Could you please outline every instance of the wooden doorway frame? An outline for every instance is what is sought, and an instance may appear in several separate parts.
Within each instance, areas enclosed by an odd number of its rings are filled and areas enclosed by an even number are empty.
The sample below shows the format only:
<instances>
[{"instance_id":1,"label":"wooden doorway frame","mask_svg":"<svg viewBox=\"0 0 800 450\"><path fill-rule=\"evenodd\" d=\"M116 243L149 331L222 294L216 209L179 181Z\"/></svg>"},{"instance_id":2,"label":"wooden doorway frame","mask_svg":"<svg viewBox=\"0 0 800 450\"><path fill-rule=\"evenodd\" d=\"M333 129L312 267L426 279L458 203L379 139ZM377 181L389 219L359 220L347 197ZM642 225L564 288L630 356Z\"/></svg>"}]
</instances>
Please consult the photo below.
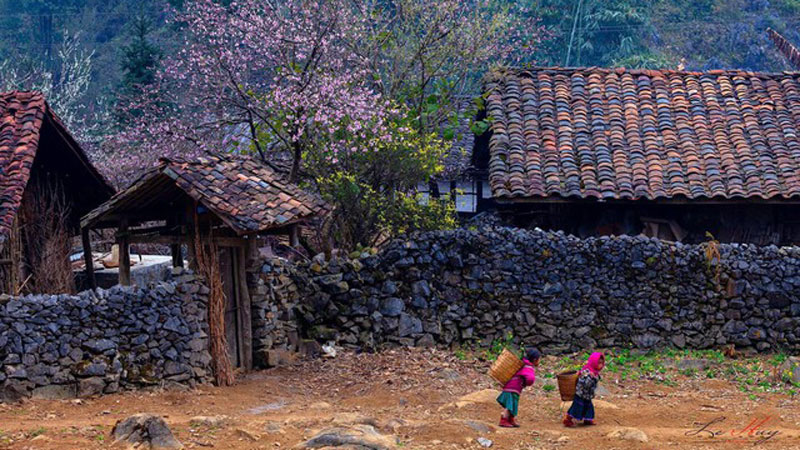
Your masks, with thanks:
<instances>
[{"instance_id":1,"label":"wooden doorway frame","mask_svg":"<svg viewBox=\"0 0 800 450\"><path fill-rule=\"evenodd\" d=\"M230 251L231 261L232 279L235 283L231 290L236 297L234 301L237 311L236 335L239 345L237 345L239 366L249 371L253 366L252 343L252 322L251 301L246 280L246 248L247 242L244 238L242 241L219 244L219 251Z\"/></svg>"}]
</instances>

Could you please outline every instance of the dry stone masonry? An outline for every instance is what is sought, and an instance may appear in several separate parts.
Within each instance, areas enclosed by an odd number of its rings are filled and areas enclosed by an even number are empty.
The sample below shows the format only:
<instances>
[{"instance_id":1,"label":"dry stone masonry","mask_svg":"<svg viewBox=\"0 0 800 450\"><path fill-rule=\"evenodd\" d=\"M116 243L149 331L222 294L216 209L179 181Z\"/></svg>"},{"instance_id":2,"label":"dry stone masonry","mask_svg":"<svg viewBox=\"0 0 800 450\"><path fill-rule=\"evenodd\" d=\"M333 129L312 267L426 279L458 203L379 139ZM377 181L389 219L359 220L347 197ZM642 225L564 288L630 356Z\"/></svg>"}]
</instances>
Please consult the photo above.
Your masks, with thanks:
<instances>
[{"instance_id":1,"label":"dry stone masonry","mask_svg":"<svg viewBox=\"0 0 800 450\"><path fill-rule=\"evenodd\" d=\"M609 346L707 348L729 345L763 351L800 351L800 249L728 244L719 245L720 258L706 256L707 245L686 245L639 237L579 239L559 233L488 227L473 231L463 230L422 233L395 241L376 255L364 254L357 259L316 260L293 268L282 262L266 262L263 276L277 272L282 279L283 317L293 317L303 338L320 341L337 340L340 344L367 349L385 345L487 345L512 333L517 342L539 345L549 352L564 352Z\"/></svg>"},{"instance_id":2,"label":"dry stone masonry","mask_svg":"<svg viewBox=\"0 0 800 450\"><path fill-rule=\"evenodd\" d=\"M193 274L178 271L170 282L162 282L143 288L118 286L107 290L87 291L74 295L33 295L22 297L0 296L0 400L12 401L25 397L65 398L115 392L119 390L176 383L190 386L210 379L211 372L207 341L206 308L208 291Z\"/></svg>"}]
</instances>

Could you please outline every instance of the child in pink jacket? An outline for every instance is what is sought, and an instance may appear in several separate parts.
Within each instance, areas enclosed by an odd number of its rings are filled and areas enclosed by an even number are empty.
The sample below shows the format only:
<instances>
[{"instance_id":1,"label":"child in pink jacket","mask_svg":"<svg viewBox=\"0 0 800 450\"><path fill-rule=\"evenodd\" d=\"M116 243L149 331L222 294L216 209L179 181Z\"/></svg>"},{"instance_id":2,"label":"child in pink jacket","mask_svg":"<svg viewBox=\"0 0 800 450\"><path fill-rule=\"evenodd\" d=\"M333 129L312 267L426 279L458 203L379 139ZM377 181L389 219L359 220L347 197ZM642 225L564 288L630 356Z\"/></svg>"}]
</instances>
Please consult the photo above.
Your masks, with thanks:
<instances>
[{"instance_id":1,"label":"child in pink jacket","mask_svg":"<svg viewBox=\"0 0 800 450\"><path fill-rule=\"evenodd\" d=\"M498 403L504 408L499 425L501 427L520 427L515 418L518 414L519 397L524 387L533 385L535 381L535 368L538 366L541 355L537 349L529 348L526 352L526 356L523 360L524 365L505 385L501 394L497 399Z\"/></svg>"}]
</instances>

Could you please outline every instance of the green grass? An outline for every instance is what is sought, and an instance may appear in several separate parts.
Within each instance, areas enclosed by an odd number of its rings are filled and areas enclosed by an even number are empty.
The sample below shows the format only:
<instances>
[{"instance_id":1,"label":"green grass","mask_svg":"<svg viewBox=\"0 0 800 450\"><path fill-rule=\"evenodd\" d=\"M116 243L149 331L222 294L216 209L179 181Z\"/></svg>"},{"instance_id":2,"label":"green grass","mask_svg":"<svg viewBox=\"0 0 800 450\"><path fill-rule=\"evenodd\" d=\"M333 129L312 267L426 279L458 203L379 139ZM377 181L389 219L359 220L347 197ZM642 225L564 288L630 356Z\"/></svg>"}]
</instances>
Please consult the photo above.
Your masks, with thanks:
<instances>
[{"instance_id":1,"label":"green grass","mask_svg":"<svg viewBox=\"0 0 800 450\"><path fill-rule=\"evenodd\" d=\"M551 384L545 384L542 389L546 392L549 392L547 393L554 391L556 388L556 386Z\"/></svg>"},{"instance_id":2,"label":"green grass","mask_svg":"<svg viewBox=\"0 0 800 450\"><path fill-rule=\"evenodd\" d=\"M628 383L648 381L675 388L685 381L716 380L730 382L739 390L750 395L758 395L766 393L776 393L794 397L800 393L800 383L791 383L791 373L776 370L788 359L788 354L784 352L739 359L729 359L719 350L687 350L670 349L646 352L635 352L628 348L606 349L606 367L604 371L604 383L623 382ZM575 370L583 366L588 358L588 351L574 354L553 356L545 355L537 372L542 379L553 380L556 374L569 370ZM502 339L495 340L489 348L470 351L463 349L454 350L456 357L462 360L475 359L485 361L493 361L502 349L512 344L513 336L509 334ZM676 368L677 362L684 359L694 359L708 361L708 367L701 370L692 368L680 369ZM547 393L556 388L549 382L542 387Z\"/></svg>"},{"instance_id":3,"label":"green grass","mask_svg":"<svg viewBox=\"0 0 800 450\"><path fill-rule=\"evenodd\" d=\"M494 340L488 349L484 350L483 355L483 359L490 361L495 361L502 351L506 348L511 349L514 340L514 336L512 332L508 332L503 338Z\"/></svg>"}]
</instances>

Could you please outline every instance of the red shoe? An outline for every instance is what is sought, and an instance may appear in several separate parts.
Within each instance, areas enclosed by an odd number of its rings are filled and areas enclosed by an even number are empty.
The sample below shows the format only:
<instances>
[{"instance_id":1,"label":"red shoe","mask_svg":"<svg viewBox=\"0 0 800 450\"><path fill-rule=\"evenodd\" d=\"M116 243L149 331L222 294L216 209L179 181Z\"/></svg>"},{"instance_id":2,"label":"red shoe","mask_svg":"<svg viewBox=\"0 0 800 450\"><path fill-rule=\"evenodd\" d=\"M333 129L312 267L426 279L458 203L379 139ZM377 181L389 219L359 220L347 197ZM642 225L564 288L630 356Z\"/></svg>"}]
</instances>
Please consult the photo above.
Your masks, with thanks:
<instances>
[{"instance_id":1,"label":"red shoe","mask_svg":"<svg viewBox=\"0 0 800 450\"><path fill-rule=\"evenodd\" d=\"M514 415L509 417L509 422L511 423L513 427L517 428L521 426L516 422Z\"/></svg>"},{"instance_id":2,"label":"red shoe","mask_svg":"<svg viewBox=\"0 0 800 450\"><path fill-rule=\"evenodd\" d=\"M505 428L510 428L514 427L514 425L512 421L508 418L501 416L500 423L499 421L499 426Z\"/></svg>"},{"instance_id":3,"label":"red shoe","mask_svg":"<svg viewBox=\"0 0 800 450\"><path fill-rule=\"evenodd\" d=\"M596 422L593 420L585 420L583 425L590 426L596 425Z\"/></svg>"},{"instance_id":4,"label":"red shoe","mask_svg":"<svg viewBox=\"0 0 800 450\"><path fill-rule=\"evenodd\" d=\"M574 423L571 417L567 414L564 418L562 422L565 427L574 427L575 424Z\"/></svg>"}]
</instances>

